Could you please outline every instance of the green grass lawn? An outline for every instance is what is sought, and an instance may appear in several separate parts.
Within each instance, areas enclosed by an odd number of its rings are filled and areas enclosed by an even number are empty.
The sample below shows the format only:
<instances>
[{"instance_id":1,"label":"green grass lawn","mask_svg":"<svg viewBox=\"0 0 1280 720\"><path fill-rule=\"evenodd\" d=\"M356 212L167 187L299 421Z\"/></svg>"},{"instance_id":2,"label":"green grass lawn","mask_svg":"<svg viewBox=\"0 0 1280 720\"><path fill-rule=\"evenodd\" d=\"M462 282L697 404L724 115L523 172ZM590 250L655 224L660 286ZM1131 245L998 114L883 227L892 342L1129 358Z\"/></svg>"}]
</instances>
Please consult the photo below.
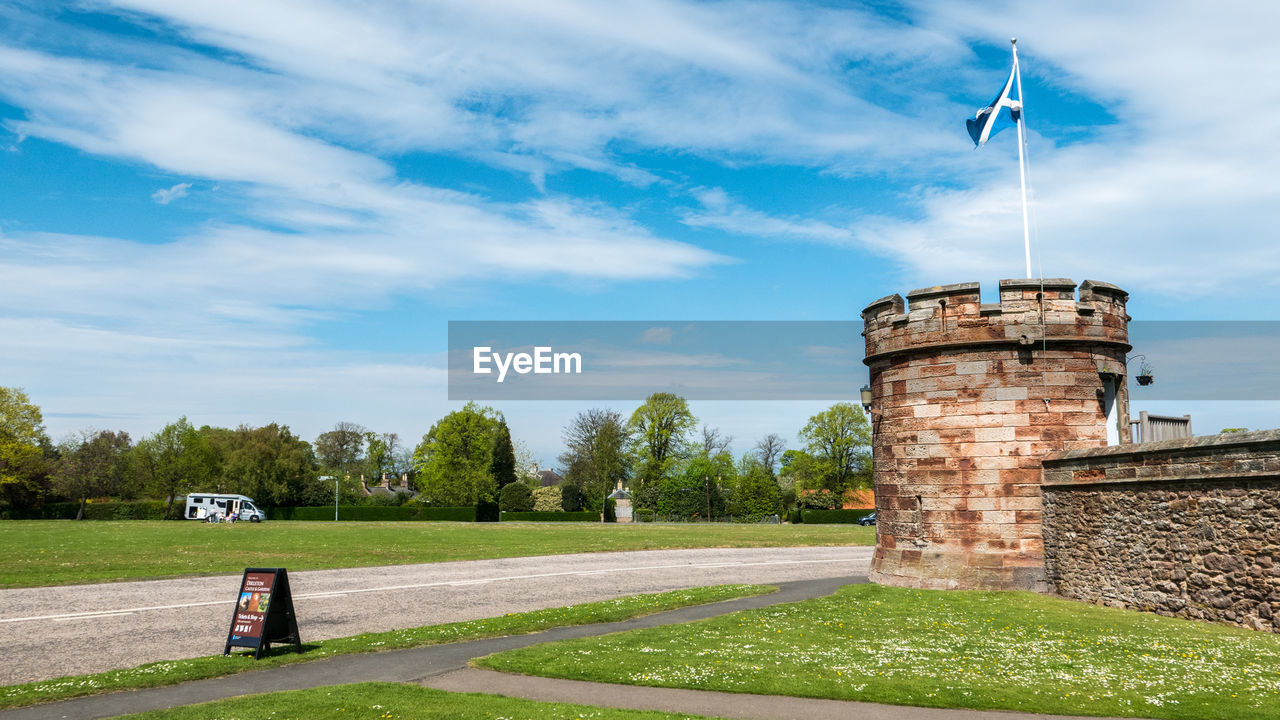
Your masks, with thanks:
<instances>
[{"instance_id":1,"label":"green grass lawn","mask_svg":"<svg viewBox=\"0 0 1280 720\"><path fill-rule=\"evenodd\" d=\"M849 545L874 545L874 529L850 525L614 524L557 523L344 522L340 523L277 521L220 526L188 521L44 521L0 521L0 587L7 588L152 578L166 576L237 573L248 567L287 567L291 570L338 568L586 552L685 548Z\"/></svg>"},{"instance_id":2,"label":"green grass lawn","mask_svg":"<svg viewBox=\"0 0 1280 720\"><path fill-rule=\"evenodd\" d=\"M569 704L541 702L479 694L452 693L416 686L385 683L363 683L300 691L291 691L245 697L193 706L126 716L131 720L209 720L213 718L232 720L511 720L679 720L693 716L641 711L621 710Z\"/></svg>"},{"instance_id":3,"label":"green grass lawn","mask_svg":"<svg viewBox=\"0 0 1280 720\"><path fill-rule=\"evenodd\" d=\"M681 607L702 604L775 591L775 587L750 585L722 585L626 597L565 607L511 614L494 618L366 634L305 644L303 654L286 647L276 648L256 662L246 653L150 663L134 668L0 687L0 708L16 707L112 691L169 685L191 680L222 676L283 665L322 659L345 654L381 651L535 632L562 626L614 622Z\"/></svg>"},{"instance_id":4,"label":"green grass lawn","mask_svg":"<svg viewBox=\"0 0 1280 720\"><path fill-rule=\"evenodd\" d=\"M1258 720L1280 718L1280 635L1105 608L1035 594L910 590L869 585L846 586L834 596L729 615L678 627L660 628L536 646L482 658L477 664L505 671L617 683L869 701L895 704L1197 720Z\"/></svg>"}]
</instances>

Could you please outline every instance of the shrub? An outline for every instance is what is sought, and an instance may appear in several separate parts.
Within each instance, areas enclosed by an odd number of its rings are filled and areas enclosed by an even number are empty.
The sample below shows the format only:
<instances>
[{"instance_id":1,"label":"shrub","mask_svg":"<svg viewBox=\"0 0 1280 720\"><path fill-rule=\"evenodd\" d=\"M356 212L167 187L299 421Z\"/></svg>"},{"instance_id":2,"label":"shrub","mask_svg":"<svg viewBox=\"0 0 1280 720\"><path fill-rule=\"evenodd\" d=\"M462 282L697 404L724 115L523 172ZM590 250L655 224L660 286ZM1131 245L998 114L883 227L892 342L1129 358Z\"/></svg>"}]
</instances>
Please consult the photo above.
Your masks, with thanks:
<instances>
[{"instance_id":1,"label":"shrub","mask_svg":"<svg viewBox=\"0 0 1280 720\"><path fill-rule=\"evenodd\" d=\"M612 498L608 498L605 503L604 512L604 521L610 523L617 523L616 506L616 500Z\"/></svg>"},{"instance_id":2,"label":"shrub","mask_svg":"<svg viewBox=\"0 0 1280 720\"><path fill-rule=\"evenodd\" d=\"M513 482L501 487L499 504L501 512L529 512L534 510L534 502L532 494L528 486L520 482Z\"/></svg>"},{"instance_id":3,"label":"shrub","mask_svg":"<svg viewBox=\"0 0 1280 720\"><path fill-rule=\"evenodd\" d=\"M653 522L655 518L655 511L648 509L635 509L633 512L633 522Z\"/></svg>"},{"instance_id":4,"label":"shrub","mask_svg":"<svg viewBox=\"0 0 1280 720\"><path fill-rule=\"evenodd\" d=\"M475 509L475 522L499 522L500 518L500 510L499 503L494 500L481 500L477 502Z\"/></svg>"},{"instance_id":5,"label":"shrub","mask_svg":"<svg viewBox=\"0 0 1280 720\"><path fill-rule=\"evenodd\" d=\"M562 495L560 487L555 486L535 488L532 492L534 503L533 510L541 512L556 512L563 511L562 502Z\"/></svg>"},{"instance_id":6,"label":"shrub","mask_svg":"<svg viewBox=\"0 0 1280 720\"><path fill-rule=\"evenodd\" d=\"M581 489L577 484L567 483L561 486L562 500L561 506L564 511L569 512L576 512L583 510L584 500Z\"/></svg>"},{"instance_id":7,"label":"shrub","mask_svg":"<svg viewBox=\"0 0 1280 720\"><path fill-rule=\"evenodd\" d=\"M402 504L396 496L388 495L377 493L366 497L362 504L370 506L393 507L398 506Z\"/></svg>"},{"instance_id":8,"label":"shrub","mask_svg":"<svg viewBox=\"0 0 1280 720\"><path fill-rule=\"evenodd\" d=\"M873 512L873 509L841 510L805 509L801 511L803 524L823 524L854 523Z\"/></svg>"},{"instance_id":9,"label":"shrub","mask_svg":"<svg viewBox=\"0 0 1280 720\"><path fill-rule=\"evenodd\" d=\"M518 521L587 522L599 522L599 514L591 511L583 511L571 512L562 511L558 512L501 512L501 521Z\"/></svg>"}]
</instances>

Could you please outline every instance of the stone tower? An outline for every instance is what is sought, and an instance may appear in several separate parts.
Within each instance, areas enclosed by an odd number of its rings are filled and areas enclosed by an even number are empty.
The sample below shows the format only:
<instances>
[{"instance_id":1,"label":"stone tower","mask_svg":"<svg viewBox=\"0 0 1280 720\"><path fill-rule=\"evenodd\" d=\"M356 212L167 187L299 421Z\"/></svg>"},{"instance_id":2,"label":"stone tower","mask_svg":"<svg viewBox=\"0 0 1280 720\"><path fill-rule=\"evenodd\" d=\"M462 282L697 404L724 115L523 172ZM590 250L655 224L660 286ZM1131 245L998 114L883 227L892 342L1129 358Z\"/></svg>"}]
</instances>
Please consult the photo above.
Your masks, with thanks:
<instances>
[{"instance_id":1,"label":"stone tower","mask_svg":"<svg viewBox=\"0 0 1280 720\"><path fill-rule=\"evenodd\" d=\"M1050 452L1128 442L1126 356L1129 351L1125 292L1113 285L1085 280L1076 299L1076 283L1067 279L1001 280L998 303L981 304L978 282L916 289L905 296L892 295L871 303L863 312L872 401L874 475L878 523L871 579L882 584L923 588L1046 589L1041 528L1040 458Z\"/></svg>"}]
</instances>

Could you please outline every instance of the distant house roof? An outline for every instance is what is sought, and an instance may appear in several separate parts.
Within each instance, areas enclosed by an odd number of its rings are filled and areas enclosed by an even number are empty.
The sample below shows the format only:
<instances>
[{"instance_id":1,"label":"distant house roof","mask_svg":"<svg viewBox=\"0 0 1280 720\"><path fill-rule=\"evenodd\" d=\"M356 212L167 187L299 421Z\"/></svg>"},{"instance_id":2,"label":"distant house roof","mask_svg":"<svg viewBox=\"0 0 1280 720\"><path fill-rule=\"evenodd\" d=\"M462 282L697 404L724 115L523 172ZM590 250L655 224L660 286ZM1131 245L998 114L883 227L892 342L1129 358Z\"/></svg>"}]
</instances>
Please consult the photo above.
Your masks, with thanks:
<instances>
[{"instance_id":1,"label":"distant house roof","mask_svg":"<svg viewBox=\"0 0 1280 720\"><path fill-rule=\"evenodd\" d=\"M617 500L622 499L631 499L630 493L625 489L618 489L609 495L608 498Z\"/></svg>"},{"instance_id":2,"label":"distant house roof","mask_svg":"<svg viewBox=\"0 0 1280 720\"><path fill-rule=\"evenodd\" d=\"M542 470L537 473L542 487L556 486L561 484L564 478L553 470Z\"/></svg>"},{"instance_id":3,"label":"distant house roof","mask_svg":"<svg viewBox=\"0 0 1280 720\"><path fill-rule=\"evenodd\" d=\"M875 499L874 490L870 489L849 489L843 494L841 507L844 509L875 509ZM802 489L797 492L801 497L812 494L819 491L808 489Z\"/></svg>"},{"instance_id":4,"label":"distant house roof","mask_svg":"<svg viewBox=\"0 0 1280 720\"><path fill-rule=\"evenodd\" d=\"M847 491L844 496L843 509L875 509L875 498L873 489L855 489Z\"/></svg>"}]
</instances>

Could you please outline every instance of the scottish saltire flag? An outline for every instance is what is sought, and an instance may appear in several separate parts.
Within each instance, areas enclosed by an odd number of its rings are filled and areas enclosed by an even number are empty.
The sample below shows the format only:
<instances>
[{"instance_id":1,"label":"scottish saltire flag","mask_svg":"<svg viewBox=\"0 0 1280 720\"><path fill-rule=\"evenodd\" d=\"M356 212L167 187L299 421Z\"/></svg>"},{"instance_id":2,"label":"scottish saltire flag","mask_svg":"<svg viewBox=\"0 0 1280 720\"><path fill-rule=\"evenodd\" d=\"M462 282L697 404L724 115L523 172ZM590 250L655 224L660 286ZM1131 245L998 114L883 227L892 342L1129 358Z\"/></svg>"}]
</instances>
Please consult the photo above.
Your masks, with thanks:
<instances>
[{"instance_id":1,"label":"scottish saltire flag","mask_svg":"<svg viewBox=\"0 0 1280 720\"><path fill-rule=\"evenodd\" d=\"M1015 63L1008 78L1001 91L989 105L978 110L974 118L967 120L967 129L974 142L976 147L983 145L995 132L1019 120L1022 107L1021 99L1013 99L1011 96L1018 67ZM1009 108L1008 114L1001 111L1005 108Z\"/></svg>"}]
</instances>

